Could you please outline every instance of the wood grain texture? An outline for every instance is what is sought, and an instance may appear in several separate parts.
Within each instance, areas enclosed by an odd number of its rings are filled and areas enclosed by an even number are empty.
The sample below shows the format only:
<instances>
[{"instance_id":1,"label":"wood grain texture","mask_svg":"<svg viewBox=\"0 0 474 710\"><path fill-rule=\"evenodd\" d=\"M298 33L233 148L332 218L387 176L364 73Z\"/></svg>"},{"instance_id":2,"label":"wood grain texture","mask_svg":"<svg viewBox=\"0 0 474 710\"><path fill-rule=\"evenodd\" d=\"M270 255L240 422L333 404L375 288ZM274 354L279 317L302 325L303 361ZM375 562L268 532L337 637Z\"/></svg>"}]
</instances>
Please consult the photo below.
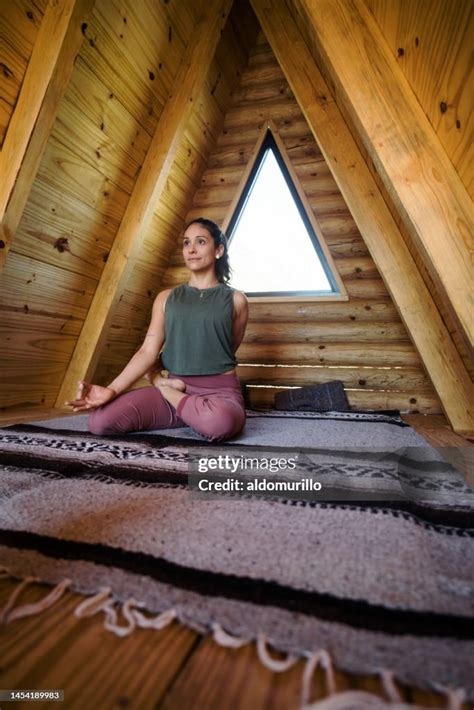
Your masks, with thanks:
<instances>
[{"instance_id":1,"label":"wood grain texture","mask_svg":"<svg viewBox=\"0 0 474 710\"><path fill-rule=\"evenodd\" d=\"M2 393L13 408L22 401L50 402L60 383L52 374L62 371L64 360L79 333L95 287L102 274L141 165L203 2L147 3L141 12L128 0L97 0L68 86L17 233L16 253L2 301L0 359L18 367L15 380L2 383ZM305 313L282 304L282 312L261 316L260 330L271 324L271 342L245 342L241 349L248 364L314 364L418 367L421 359L404 333L400 341L376 337L369 326L366 339L356 340L364 322L400 323L391 298L341 193L302 113L298 114L293 93L263 33L254 41L258 26L248 8L236 5L227 23L199 100L173 165L163 197L153 215L106 339L97 373L101 382L118 373L140 344L148 322L153 298L159 289L187 279L183 266L175 243L185 220L202 212L220 222L224 218L228 203L251 154L261 126L258 114L275 112L286 148L343 279L350 298L347 310L325 304L326 311L315 311L310 303ZM275 334L279 325L293 320L312 332L322 320L341 326L335 341L331 341L331 330L324 333L322 342L282 342ZM221 126L232 98L236 102L228 118L233 127ZM31 260L28 273L19 265L18 257ZM228 187L214 200L210 188ZM198 188L209 201L207 208L195 193ZM249 47L253 47L247 69L243 71ZM51 284L51 299L46 298L47 278ZM253 123L247 126L242 118L251 116ZM51 382L44 380L50 366ZM343 335L346 318L349 329Z\"/></svg>"},{"instance_id":2,"label":"wood grain texture","mask_svg":"<svg viewBox=\"0 0 474 710\"><path fill-rule=\"evenodd\" d=\"M109 324L140 245L156 204L166 188L166 181L172 164L174 160L193 106L192 102L201 91L219 36L219 31L230 9L229 3L217 0L201 20L200 25L187 48L175 80L175 85L163 110L157 129L134 187L97 290L58 396L59 403L73 394L76 382L82 378L88 379L92 374L98 362Z\"/></svg>"},{"instance_id":3,"label":"wood grain texture","mask_svg":"<svg viewBox=\"0 0 474 710\"><path fill-rule=\"evenodd\" d=\"M98 0L84 30L84 40L45 151L16 235L14 253L31 261L31 275L23 279L22 269L10 271L5 289L0 324L4 337L0 343L0 358L17 363L18 374L14 382L2 380L0 402L3 395L12 406L23 401L50 402L53 391L59 392L60 378L51 379L45 394L43 384L34 386L34 374L56 359L59 367L63 367L63 338L66 330L73 329L76 338L86 317L83 310L80 323L75 308L77 289L83 289L80 276L97 283L102 273L144 156L148 148L162 108L163 91L169 91L179 65L171 64L171 57L181 57L175 46L183 50L193 31L202 3L160 4L148 3L140 14L129 0L119 3ZM222 121L222 106L228 101L252 32L243 38L235 12L227 23L203 90L199 96L171 170L163 200L156 207L135 265L128 280L129 292L147 299L149 310L135 311L127 297L120 313L125 323L138 318L137 331L144 327L149 316L152 300L147 294L156 292L176 236L182 226L205 165L206 157L218 131L214 124ZM65 290L59 295L61 317L50 317L55 308L50 303L45 310L32 307L38 282L30 279L33 273L42 274L46 264L62 271L58 281ZM24 324L30 332L42 333L43 329L60 350L36 350L34 359L27 362L20 356L25 343L21 330ZM141 43L140 52L134 59L128 46L132 39L136 46ZM28 314L20 312L28 304ZM23 377L29 384L21 385Z\"/></svg>"},{"instance_id":4,"label":"wood grain texture","mask_svg":"<svg viewBox=\"0 0 474 710\"><path fill-rule=\"evenodd\" d=\"M378 390L407 391L421 393L431 393L431 384L422 370L405 368L394 369L389 367L380 368L370 367L361 368L346 366L342 367L319 365L312 365L276 366L242 365L237 368L237 374L249 385L303 386L313 384L322 384L335 380L341 381L346 388L357 388L371 390Z\"/></svg>"},{"instance_id":5,"label":"wood grain texture","mask_svg":"<svg viewBox=\"0 0 474 710\"><path fill-rule=\"evenodd\" d=\"M381 195L332 97L330 89L324 81L299 29L283 1L254 0L252 4L287 76L309 123L312 127L327 161L371 253L418 350L445 409L455 427L460 431L472 431L474 426L470 403L472 399L472 384L428 291ZM453 387L459 392L455 396Z\"/></svg>"},{"instance_id":6,"label":"wood grain texture","mask_svg":"<svg viewBox=\"0 0 474 710\"><path fill-rule=\"evenodd\" d=\"M470 377L474 381L474 360L471 349L467 344L459 331L459 327L453 319L446 305L445 300L439 292L409 234L398 214L396 208L368 153L359 135L354 132L353 137L380 192L402 236L436 306L455 346ZM341 111L345 120L350 125L350 118L345 111Z\"/></svg>"},{"instance_id":7,"label":"wood grain texture","mask_svg":"<svg viewBox=\"0 0 474 710\"><path fill-rule=\"evenodd\" d=\"M83 40L81 27L92 7L93 0L65 0L61 3L49 1L35 43L24 79L0 154L0 216L5 244L0 251L0 267L4 264L26 203L63 94L72 72L74 60Z\"/></svg>"},{"instance_id":8,"label":"wood grain texture","mask_svg":"<svg viewBox=\"0 0 474 710\"><path fill-rule=\"evenodd\" d=\"M350 365L379 366L396 367L421 365L421 360L411 344L406 342L399 342L373 343L354 341L341 343L331 343L323 339L317 344L285 343L256 343L244 341L237 351L238 360L242 364L307 364Z\"/></svg>"},{"instance_id":9,"label":"wood grain texture","mask_svg":"<svg viewBox=\"0 0 474 710\"><path fill-rule=\"evenodd\" d=\"M468 342L474 345L474 332L472 318L472 277L469 266L469 248L473 226L471 202L464 186L390 51L375 20L362 0L311 3L306 0L298 0L298 5L310 28L313 50L323 73L333 86L338 103L343 103L366 147L391 197L425 264ZM446 259L446 240L450 245L450 257Z\"/></svg>"},{"instance_id":10,"label":"wood grain texture","mask_svg":"<svg viewBox=\"0 0 474 710\"><path fill-rule=\"evenodd\" d=\"M58 383L64 375L96 287L96 280L78 275L71 274L53 265L49 265L32 258L19 255L12 252L2 275L2 287L0 295L0 361L3 374L0 383L0 407L31 407L35 403L45 406L52 406L56 400Z\"/></svg>"},{"instance_id":11,"label":"wood grain texture","mask_svg":"<svg viewBox=\"0 0 474 710\"><path fill-rule=\"evenodd\" d=\"M9 122L13 113L36 39L48 0L18 0L14 2L0 2L0 63L1 67L0 76L0 148L2 146Z\"/></svg>"},{"instance_id":12,"label":"wood grain texture","mask_svg":"<svg viewBox=\"0 0 474 710\"><path fill-rule=\"evenodd\" d=\"M130 637L120 639L104 630L100 616L87 619L76 619L73 611L85 597L68 592L53 607L40 615L23 619L6 627L2 632L1 644L2 654L1 683L7 682L15 688L60 688L65 690L65 702L71 710L87 707L113 708L128 705L139 708L152 708L154 700L162 696L196 643L197 634L180 624L172 624L158 633L148 630L138 631ZM40 600L51 589L44 585L35 584L26 588L20 600L28 602ZM14 587L1 580L0 588L4 596Z\"/></svg>"},{"instance_id":13,"label":"wood grain texture","mask_svg":"<svg viewBox=\"0 0 474 710\"><path fill-rule=\"evenodd\" d=\"M472 39L474 32L474 15L470 0L458 0L454 3L441 0L432 0L428 3L418 0L400 0L394 3L389 0L364 0L374 16L392 53L429 120L439 139L470 195L474 200L474 174L472 170L473 148L472 81L470 74Z\"/></svg>"}]
</instances>

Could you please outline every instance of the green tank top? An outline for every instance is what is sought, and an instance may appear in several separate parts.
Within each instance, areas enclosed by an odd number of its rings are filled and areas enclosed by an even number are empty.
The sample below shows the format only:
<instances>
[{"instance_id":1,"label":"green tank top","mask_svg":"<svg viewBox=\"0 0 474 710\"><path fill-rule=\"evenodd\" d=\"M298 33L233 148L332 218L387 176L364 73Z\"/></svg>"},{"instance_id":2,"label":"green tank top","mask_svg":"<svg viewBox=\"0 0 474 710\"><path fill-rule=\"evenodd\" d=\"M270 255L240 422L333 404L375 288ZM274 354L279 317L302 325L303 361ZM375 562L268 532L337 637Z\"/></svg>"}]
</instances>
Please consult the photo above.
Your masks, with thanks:
<instances>
[{"instance_id":1,"label":"green tank top","mask_svg":"<svg viewBox=\"0 0 474 710\"><path fill-rule=\"evenodd\" d=\"M166 370L178 375L205 375L220 374L234 368L238 364L233 352L232 335L233 299L234 289L222 282L214 287L203 290L184 284L173 289L167 299L165 307L165 342L161 357L162 364Z\"/></svg>"}]
</instances>

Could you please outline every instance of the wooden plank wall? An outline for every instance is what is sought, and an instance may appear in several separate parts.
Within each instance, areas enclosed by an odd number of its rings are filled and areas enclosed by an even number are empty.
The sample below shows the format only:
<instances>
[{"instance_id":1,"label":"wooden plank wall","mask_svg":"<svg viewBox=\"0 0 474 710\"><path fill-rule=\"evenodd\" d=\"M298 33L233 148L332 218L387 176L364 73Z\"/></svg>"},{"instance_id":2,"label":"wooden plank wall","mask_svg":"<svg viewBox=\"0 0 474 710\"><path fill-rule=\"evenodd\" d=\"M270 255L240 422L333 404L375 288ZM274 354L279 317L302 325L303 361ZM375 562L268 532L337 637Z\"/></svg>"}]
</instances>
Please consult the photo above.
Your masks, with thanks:
<instances>
[{"instance_id":1,"label":"wooden plank wall","mask_svg":"<svg viewBox=\"0 0 474 710\"><path fill-rule=\"evenodd\" d=\"M13 2L0 2L0 147L2 146L11 117L16 104L23 80L48 0L17 0Z\"/></svg>"},{"instance_id":2,"label":"wooden plank wall","mask_svg":"<svg viewBox=\"0 0 474 710\"><path fill-rule=\"evenodd\" d=\"M474 173L472 169L473 145L473 133L471 63L472 39L474 32L474 17L472 3L468 0L457 0L451 3L444 0L396 0L364 0L374 16L387 42L445 150L470 194L474 200Z\"/></svg>"},{"instance_id":3,"label":"wooden plank wall","mask_svg":"<svg viewBox=\"0 0 474 710\"><path fill-rule=\"evenodd\" d=\"M225 120L224 126L186 219L202 214L222 223L253 149L263 122L270 117L276 125L349 294L349 302L326 303L320 302L304 303L292 300L285 303L251 303L249 324L245 339L238 352L240 364L239 374L246 383L250 404L261 407L272 403L275 387L294 386L340 379L344 382L350 402L354 407L384 409L397 408L414 412L433 413L442 411L438 399L360 234L329 171L269 45L261 32ZM178 241L170 265L164 277L163 287L173 286L186 279Z\"/></svg>"},{"instance_id":4,"label":"wooden plank wall","mask_svg":"<svg viewBox=\"0 0 474 710\"><path fill-rule=\"evenodd\" d=\"M440 0L426 3L421 0L402 0L394 4L387 0L365 0L405 76L444 148L470 195L474 199L474 173L472 169L474 120L472 112L472 76L471 59L474 16L471 3L467 0L451 3ZM471 350L466 344L453 320L447 307L402 221L396 211L382 181L366 156L368 166L372 172L415 260L470 376L474 379L474 363ZM359 148L366 155L365 149L359 139Z\"/></svg>"},{"instance_id":5,"label":"wooden plank wall","mask_svg":"<svg viewBox=\"0 0 474 710\"><path fill-rule=\"evenodd\" d=\"M199 12L202 2L156 3L108 0L97 0L89 23L83 27L85 39L47 147L3 275L0 296L0 366L2 370L0 401L1 408L52 407L128 200ZM220 129L234 83L248 56L235 17L224 33L210 73L169 180L169 200L155 216L143 253L130 281L98 372L98 382L120 370L140 343L169 254L195 192L213 142Z\"/></svg>"}]
</instances>

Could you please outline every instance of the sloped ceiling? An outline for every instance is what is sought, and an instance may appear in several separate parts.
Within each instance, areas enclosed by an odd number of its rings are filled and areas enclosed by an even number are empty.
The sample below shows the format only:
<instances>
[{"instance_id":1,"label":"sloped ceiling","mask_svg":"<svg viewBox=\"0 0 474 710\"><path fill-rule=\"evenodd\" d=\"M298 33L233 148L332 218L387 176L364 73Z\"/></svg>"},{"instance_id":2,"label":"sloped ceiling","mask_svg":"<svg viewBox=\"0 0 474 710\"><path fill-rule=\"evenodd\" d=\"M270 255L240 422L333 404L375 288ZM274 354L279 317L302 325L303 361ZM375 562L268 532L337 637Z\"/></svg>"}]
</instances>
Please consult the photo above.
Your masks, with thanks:
<instances>
[{"instance_id":1,"label":"sloped ceiling","mask_svg":"<svg viewBox=\"0 0 474 710\"><path fill-rule=\"evenodd\" d=\"M124 1L98 0L81 26L83 41L36 176L4 270L1 299L3 341L1 359L8 382L2 387L2 407L53 406L80 338L81 329L100 285L104 268L161 117L172 94L181 63L193 39L193 30L207 8L204 2L140 4ZM239 82L260 25L245 0L236 0L206 75L204 87L194 99L194 109L167 175L167 180L150 221L108 327L97 374L104 379L114 369L120 369L140 343L154 297L173 272L166 271L169 260L179 269L176 251L177 236L185 219L204 207L211 217L214 207L201 199L213 180L221 180L217 173L224 168L227 178L238 166L226 164L222 156L235 152L242 167L248 155L245 136L255 128L242 125L234 133L232 105L249 89ZM268 78L263 71L253 89L256 99L264 93ZM274 4L254 1L254 9L270 11ZM297 3L296 26L305 14L304 4ZM378 407L385 405L382 386L378 385ZM301 322L301 343L305 340L306 319ZM9 49L15 57L24 51L18 46ZM424 384L420 392L432 392L431 385ZM312 36L306 27L307 44L312 45ZM306 316L313 320L317 311L308 310ZM3 23L18 22L11 14ZM274 349L283 343L275 335ZM38 3L33 16L38 26ZM19 67L17 85L22 85ZM2 124L9 125L6 113Z\"/></svg>"},{"instance_id":2,"label":"sloped ceiling","mask_svg":"<svg viewBox=\"0 0 474 710\"><path fill-rule=\"evenodd\" d=\"M53 406L69 365L135 185L165 107L182 60L206 3L145 3L138 12L136 3L97 0L92 11L81 19L79 26L82 44L50 134L3 272L0 303L3 334L1 358L4 376L1 400L2 407ZM187 212L240 72L247 60L248 44L252 42L251 24L244 34L234 13L226 24L200 93L195 98L195 107L167 177L167 181L120 299L119 311L112 316L112 330L123 321L119 357L131 356L159 285L170 248ZM7 26L1 36L13 37ZM14 46L12 52L20 53L22 47Z\"/></svg>"}]
</instances>

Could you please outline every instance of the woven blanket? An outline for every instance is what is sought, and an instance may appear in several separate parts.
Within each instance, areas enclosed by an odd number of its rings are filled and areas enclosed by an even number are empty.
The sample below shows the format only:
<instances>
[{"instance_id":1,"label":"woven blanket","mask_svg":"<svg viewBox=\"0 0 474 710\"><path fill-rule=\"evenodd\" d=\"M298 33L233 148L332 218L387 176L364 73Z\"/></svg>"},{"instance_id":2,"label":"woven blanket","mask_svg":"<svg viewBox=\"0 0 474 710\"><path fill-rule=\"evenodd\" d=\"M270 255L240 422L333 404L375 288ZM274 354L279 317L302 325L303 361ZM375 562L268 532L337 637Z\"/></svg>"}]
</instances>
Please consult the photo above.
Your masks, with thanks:
<instances>
[{"instance_id":1,"label":"woven blanket","mask_svg":"<svg viewBox=\"0 0 474 710\"><path fill-rule=\"evenodd\" d=\"M303 446L294 438L294 446L247 443L245 436L228 444L210 444L196 437L152 433L103 437L71 429L28 425L0 428L0 563L21 579L31 574L53 585L68 577L75 591L92 595L106 585L121 603L134 597L151 613L174 609L181 622L206 633L216 622L231 635L253 640L262 631L273 647L303 656L324 648L339 667L349 672L368 674L388 667L402 683L430 689L435 682L464 689L468 698L474 699L473 590L473 492L461 475L432 448L419 442L399 418L375 414L371 421L377 446L348 446L346 442L360 442L361 421L346 415L338 420L340 444ZM330 424L331 414L293 418L297 422ZM253 417L268 430L280 416L263 415ZM232 481L227 490L209 490L209 485ZM382 447L382 428L387 430L388 447ZM295 481L308 482L298 491L290 487Z\"/></svg>"}]
</instances>

